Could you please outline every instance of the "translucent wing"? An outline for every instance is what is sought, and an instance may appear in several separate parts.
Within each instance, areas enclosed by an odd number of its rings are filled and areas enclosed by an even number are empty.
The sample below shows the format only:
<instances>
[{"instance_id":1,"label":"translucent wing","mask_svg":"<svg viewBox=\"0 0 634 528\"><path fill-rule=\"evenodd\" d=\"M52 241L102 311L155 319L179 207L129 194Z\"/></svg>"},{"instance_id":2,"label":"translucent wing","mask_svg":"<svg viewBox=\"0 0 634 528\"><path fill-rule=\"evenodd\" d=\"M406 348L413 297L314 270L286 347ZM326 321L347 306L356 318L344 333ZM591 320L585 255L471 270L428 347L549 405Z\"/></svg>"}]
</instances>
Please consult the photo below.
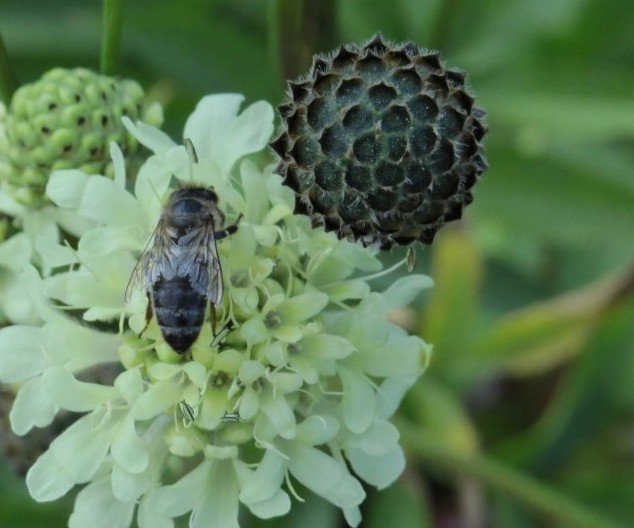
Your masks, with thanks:
<instances>
[{"instance_id":1,"label":"translucent wing","mask_svg":"<svg viewBox=\"0 0 634 528\"><path fill-rule=\"evenodd\" d=\"M215 305L220 304L223 294L223 283L222 272L215 239L213 222L209 222L206 226L196 231L188 241L183 241L184 236L178 244L190 245L191 249L188 253L187 261L178 263L179 276L187 276L193 289L205 297Z\"/></svg>"},{"instance_id":2,"label":"translucent wing","mask_svg":"<svg viewBox=\"0 0 634 528\"><path fill-rule=\"evenodd\" d=\"M160 267L160 263L165 257L166 252L169 243L169 239L164 232L164 221L160 219L133 270L127 285L125 293L125 301L127 305L130 301L135 290L141 290L146 291L154 281L153 279L157 274Z\"/></svg>"},{"instance_id":3,"label":"translucent wing","mask_svg":"<svg viewBox=\"0 0 634 528\"><path fill-rule=\"evenodd\" d=\"M209 278L210 278L207 296L214 305L219 305L222 299L224 291L222 269L219 258L218 253L216 240L213 236L209 243L209 253L211 260L211 265L208 270Z\"/></svg>"}]
</instances>

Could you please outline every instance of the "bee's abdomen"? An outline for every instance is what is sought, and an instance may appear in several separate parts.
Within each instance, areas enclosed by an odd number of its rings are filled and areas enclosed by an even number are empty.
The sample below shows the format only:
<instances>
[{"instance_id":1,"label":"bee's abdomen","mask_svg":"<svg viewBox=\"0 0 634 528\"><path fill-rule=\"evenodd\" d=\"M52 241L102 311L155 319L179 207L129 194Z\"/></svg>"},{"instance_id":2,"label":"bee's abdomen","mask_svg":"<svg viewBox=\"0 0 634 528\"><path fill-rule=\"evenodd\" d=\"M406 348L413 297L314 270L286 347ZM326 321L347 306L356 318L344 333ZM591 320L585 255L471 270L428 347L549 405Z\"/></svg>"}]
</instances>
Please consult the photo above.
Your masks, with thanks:
<instances>
[{"instance_id":1,"label":"bee's abdomen","mask_svg":"<svg viewBox=\"0 0 634 528\"><path fill-rule=\"evenodd\" d=\"M177 352L183 353L194 343L198 336L205 317L206 306L207 302L206 298L192 288L187 278L175 278L168 280L159 280L153 286L152 290L155 315L162 334L167 343Z\"/></svg>"}]
</instances>

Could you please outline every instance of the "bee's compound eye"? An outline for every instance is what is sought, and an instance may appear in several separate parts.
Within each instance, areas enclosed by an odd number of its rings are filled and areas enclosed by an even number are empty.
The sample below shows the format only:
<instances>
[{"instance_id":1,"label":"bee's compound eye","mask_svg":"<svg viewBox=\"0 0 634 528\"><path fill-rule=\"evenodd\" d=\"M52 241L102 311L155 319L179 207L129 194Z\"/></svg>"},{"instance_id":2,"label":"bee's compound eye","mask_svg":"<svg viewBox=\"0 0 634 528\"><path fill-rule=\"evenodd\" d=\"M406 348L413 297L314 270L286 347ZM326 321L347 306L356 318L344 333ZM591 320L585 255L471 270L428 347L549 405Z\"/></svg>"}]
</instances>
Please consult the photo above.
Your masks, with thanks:
<instances>
[{"instance_id":1,"label":"bee's compound eye","mask_svg":"<svg viewBox=\"0 0 634 528\"><path fill-rule=\"evenodd\" d=\"M184 198L175 202L172 206L171 209L172 214L176 216L181 216L195 214L200 212L202 205L198 200L188 198Z\"/></svg>"}]
</instances>

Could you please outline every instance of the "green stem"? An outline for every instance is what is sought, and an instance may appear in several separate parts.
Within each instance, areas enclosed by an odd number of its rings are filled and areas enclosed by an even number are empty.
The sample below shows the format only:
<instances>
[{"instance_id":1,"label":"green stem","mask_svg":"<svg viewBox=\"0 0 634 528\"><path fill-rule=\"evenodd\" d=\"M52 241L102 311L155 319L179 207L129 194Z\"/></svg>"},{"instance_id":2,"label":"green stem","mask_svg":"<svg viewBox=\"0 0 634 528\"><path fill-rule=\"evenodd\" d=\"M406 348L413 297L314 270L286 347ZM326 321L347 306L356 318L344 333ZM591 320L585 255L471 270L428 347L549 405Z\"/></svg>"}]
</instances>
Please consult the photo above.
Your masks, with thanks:
<instances>
[{"instance_id":1,"label":"green stem","mask_svg":"<svg viewBox=\"0 0 634 528\"><path fill-rule=\"evenodd\" d=\"M294 79L300 73L301 63L305 46L302 34L302 26L303 0L270 0L270 6L268 26L268 34L270 61L277 72L279 80L283 85L286 80Z\"/></svg>"},{"instance_id":2,"label":"green stem","mask_svg":"<svg viewBox=\"0 0 634 528\"><path fill-rule=\"evenodd\" d=\"M17 88L17 82L12 70L9 58L1 34L0 35L0 96L6 105L8 106L14 93Z\"/></svg>"},{"instance_id":3,"label":"green stem","mask_svg":"<svg viewBox=\"0 0 634 528\"><path fill-rule=\"evenodd\" d=\"M113 75L116 71L120 56L120 46L122 30L122 8L123 0L104 0L103 5L103 30L100 61L100 72L106 75Z\"/></svg>"},{"instance_id":4,"label":"green stem","mask_svg":"<svg viewBox=\"0 0 634 528\"><path fill-rule=\"evenodd\" d=\"M269 0L268 37L270 64L284 87L287 80L294 80L301 74L306 72L311 63L311 58L314 53L330 50L338 44L337 0Z\"/></svg>"},{"instance_id":5,"label":"green stem","mask_svg":"<svg viewBox=\"0 0 634 528\"><path fill-rule=\"evenodd\" d=\"M337 16L337 4L338 0L320 0L316 1L307 1L302 16L303 20L302 31L304 35L304 40L307 44L306 48L307 54L306 61L310 60L312 54L319 52L324 52L329 51L337 47L340 43L339 30ZM304 64L305 68L309 64Z\"/></svg>"},{"instance_id":6,"label":"green stem","mask_svg":"<svg viewBox=\"0 0 634 528\"><path fill-rule=\"evenodd\" d=\"M484 455L456 453L449 444L430 439L427 433L414 426L403 423L398 425L401 431L404 444L411 453L428 463L447 470L476 477L498 491L508 495L531 509L548 517L563 526L571 528L622 528L621 526L603 518L591 510L577 503L555 490L527 475L520 473L509 467Z\"/></svg>"},{"instance_id":7,"label":"green stem","mask_svg":"<svg viewBox=\"0 0 634 528\"><path fill-rule=\"evenodd\" d=\"M442 0L440 5L439 10L430 33L430 46L440 51L444 51L448 41L448 35L450 26L454 11L458 8L458 0Z\"/></svg>"}]
</instances>

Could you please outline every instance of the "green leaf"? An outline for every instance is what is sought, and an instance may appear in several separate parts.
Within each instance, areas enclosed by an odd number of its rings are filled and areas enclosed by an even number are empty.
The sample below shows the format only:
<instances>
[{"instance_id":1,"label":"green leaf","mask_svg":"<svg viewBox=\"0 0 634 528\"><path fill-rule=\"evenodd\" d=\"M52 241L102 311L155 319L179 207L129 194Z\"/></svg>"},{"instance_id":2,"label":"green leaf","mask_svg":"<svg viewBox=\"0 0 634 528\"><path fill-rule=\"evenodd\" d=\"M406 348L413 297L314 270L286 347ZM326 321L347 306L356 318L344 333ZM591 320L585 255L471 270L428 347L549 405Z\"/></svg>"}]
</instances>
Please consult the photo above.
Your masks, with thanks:
<instances>
[{"instance_id":1,"label":"green leaf","mask_svg":"<svg viewBox=\"0 0 634 528\"><path fill-rule=\"evenodd\" d=\"M583 348L577 361L569 370L559 385L558 389L545 412L535 426L520 437L508 439L498 447L498 451L511 455L515 463L537 468L543 473L549 473L558 469L570 459L578 449L594 439L602 438L617 408L620 394L619 378L629 374L629 384L631 388L632 372L628 372L629 360L634 354L634 302L624 304L599 318L598 327L594 335Z\"/></svg>"},{"instance_id":2,"label":"green leaf","mask_svg":"<svg viewBox=\"0 0 634 528\"><path fill-rule=\"evenodd\" d=\"M482 278L483 264L477 248L472 241L465 233L455 230L447 230L439 238L433 255L431 276L435 283L431 299L427 306L423 316L420 333L426 341L434 344L434 357L430 367L432 371L447 364L451 365L468 349L475 323L478 310L478 297Z\"/></svg>"},{"instance_id":3,"label":"green leaf","mask_svg":"<svg viewBox=\"0 0 634 528\"><path fill-rule=\"evenodd\" d=\"M614 446L599 459L597 459L597 450L605 450L605 443L592 443L581 461L576 457L574 463L563 473L560 484L582 500L591 501L612 514L614 518L625 526L630 526L634 517L634 503L631 499L634 495L634 478L630 465L624 464L614 460L615 455Z\"/></svg>"},{"instance_id":4,"label":"green leaf","mask_svg":"<svg viewBox=\"0 0 634 528\"><path fill-rule=\"evenodd\" d=\"M460 454L455 452L444 442L429 436L418 426L400 420L399 425L404 443L411 449L412 455L416 455L429 464L443 469L447 472L469 475L478 478L499 492L506 494L538 513L553 520L557 526L566 526L582 528L616 528L620 526L585 503L573 500L547 484L484 455L478 454Z\"/></svg>"},{"instance_id":5,"label":"green leaf","mask_svg":"<svg viewBox=\"0 0 634 528\"><path fill-rule=\"evenodd\" d=\"M482 70L499 68L506 65L549 33L555 33L573 24L581 13L585 0L561 0L554 2L547 0L533 0L529 2L522 0L508 0L503 3L493 0L482 0L478 2L460 2L460 9L455 10L455 16L460 24L461 33L459 59L463 66Z\"/></svg>"},{"instance_id":6,"label":"green leaf","mask_svg":"<svg viewBox=\"0 0 634 528\"><path fill-rule=\"evenodd\" d=\"M472 212L476 222L484 220L506 231L511 239L533 237L557 246L581 248L592 251L603 251L614 246L619 247L624 255L622 262L634 256L633 244L623 244L631 234L631 227L634 223L634 192L603 177L601 172L578 170L566 163L544 158L536 159L527 157L516 149L492 145L495 149L490 149L491 167L476 192L476 197Z\"/></svg>"},{"instance_id":7,"label":"green leaf","mask_svg":"<svg viewBox=\"0 0 634 528\"><path fill-rule=\"evenodd\" d=\"M497 493L493 494L491 508L492 521L492 526L520 528L534 528L531 515L523 508L505 496Z\"/></svg>"},{"instance_id":8,"label":"green leaf","mask_svg":"<svg viewBox=\"0 0 634 528\"><path fill-rule=\"evenodd\" d=\"M412 417L414 421L422 426L429 437L441 442L456 453L469 454L478 452L478 433L470 419L460 400L451 390L429 378L424 378L412 388L406 397L404 407Z\"/></svg>"},{"instance_id":9,"label":"green leaf","mask_svg":"<svg viewBox=\"0 0 634 528\"><path fill-rule=\"evenodd\" d=\"M479 340L473 343L472 354L464 360L477 370L498 369L515 376L531 376L540 374L559 365L578 353L592 334L599 315L616 299L621 295L631 278L629 274L608 277L596 283L576 291L522 309L510 314L488 329Z\"/></svg>"},{"instance_id":10,"label":"green leaf","mask_svg":"<svg viewBox=\"0 0 634 528\"><path fill-rule=\"evenodd\" d=\"M495 99L495 103L489 106L490 118L501 124L509 124L535 130L545 140L550 137L567 138L582 141L604 141L613 138L634 138L634 121L631 117L634 113L634 102L627 99L620 100L608 98L588 97L583 98L568 94L557 94L551 93L531 94L519 93L509 93Z\"/></svg>"}]
</instances>

